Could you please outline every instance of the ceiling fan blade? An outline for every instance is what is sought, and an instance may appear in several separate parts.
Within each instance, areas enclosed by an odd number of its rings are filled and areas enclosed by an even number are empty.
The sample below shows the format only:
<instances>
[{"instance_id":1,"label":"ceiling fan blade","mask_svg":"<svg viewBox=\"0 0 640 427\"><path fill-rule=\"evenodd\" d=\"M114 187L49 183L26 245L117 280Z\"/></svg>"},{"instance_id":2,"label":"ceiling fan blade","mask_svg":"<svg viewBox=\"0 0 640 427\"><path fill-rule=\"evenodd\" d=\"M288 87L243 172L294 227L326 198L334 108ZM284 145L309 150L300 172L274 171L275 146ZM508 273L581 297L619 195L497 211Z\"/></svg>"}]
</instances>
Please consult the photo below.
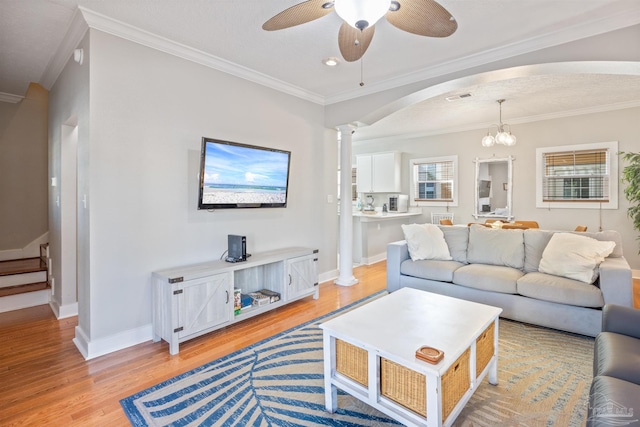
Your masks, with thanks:
<instances>
[{"instance_id":1,"label":"ceiling fan blade","mask_svg":"<svg viewBox=\"0 0 640 427\"><path fill-rule=\"evenodd\" d=\"M386 17L389 22L396 27L404 31L418 35L434 37L445 37L449 36L455 32L457 28L457 23L450 13L442 6L433 0L396 0L401 5L397 11L391 11L387 12Z\"/></svg>"},{"instance_id":2,"label":"ceiling fan blade","mask_svg":"<svg viewBox=\"0 0 640 427\"><path fill-rule=\"evenodd\" d=\"M265 22L262 27L266 31L280 30L309 22L327 15L333 11L333 0L308 0L293 6L277 14Z\"/></svg>"},{"instance_id":3,"label":"ceiling fan blade","mask_svg":"<svg viewBox=\"0 0 640 427\"><path fill-rule=\"evenodd\" d=\"M371 26L362 31L352 27L345 22L340 28L338 38L338 42L341 54L347 62L352 62L356 61L362 57L371 43L375 30L375 26Z\"/></svg>"}]
</instances>

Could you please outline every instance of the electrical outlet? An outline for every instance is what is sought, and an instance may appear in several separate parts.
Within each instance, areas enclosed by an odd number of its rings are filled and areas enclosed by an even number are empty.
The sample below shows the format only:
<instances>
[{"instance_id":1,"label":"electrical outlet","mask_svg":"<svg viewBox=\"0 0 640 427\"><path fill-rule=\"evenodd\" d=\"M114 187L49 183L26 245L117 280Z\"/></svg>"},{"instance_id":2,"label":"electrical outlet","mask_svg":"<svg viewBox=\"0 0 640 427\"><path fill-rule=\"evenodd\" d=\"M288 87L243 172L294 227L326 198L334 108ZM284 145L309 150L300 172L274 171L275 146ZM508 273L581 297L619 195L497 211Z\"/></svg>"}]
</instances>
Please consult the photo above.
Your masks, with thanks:
<instances>
[{"instance_id":1,"label":"electrical outlet","mask_svg":"<svg viewBox=\"0 0 640 427\"><path fill-rule=\"evenodd\" d=\"M333 200L333 195L329 194L328 196L327 194L327 203L333 203L334 199Z\"/></svg>"}]
</instances>

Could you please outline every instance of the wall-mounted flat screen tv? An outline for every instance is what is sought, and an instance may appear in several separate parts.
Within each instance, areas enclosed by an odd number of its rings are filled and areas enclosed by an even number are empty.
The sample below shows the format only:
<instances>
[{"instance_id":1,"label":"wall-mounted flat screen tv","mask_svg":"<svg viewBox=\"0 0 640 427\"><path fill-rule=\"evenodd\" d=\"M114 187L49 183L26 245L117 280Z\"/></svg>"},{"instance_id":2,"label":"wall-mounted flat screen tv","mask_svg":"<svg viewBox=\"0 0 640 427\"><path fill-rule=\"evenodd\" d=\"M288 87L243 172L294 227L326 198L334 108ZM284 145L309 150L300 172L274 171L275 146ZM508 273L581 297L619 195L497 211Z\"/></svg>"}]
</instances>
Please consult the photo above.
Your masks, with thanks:
<instances>
[{"instance_id":1,"label":"wall-mounted flat screen tv","mask_svg":"<svg viewBox=\"0 0 640 427\"><path fill-rule=\"evenodd\" d=\"M198 209L257 208L275 208L287 206L289 168L291 153L287 151L202 137Z\"/></svg>"}]
</instances>

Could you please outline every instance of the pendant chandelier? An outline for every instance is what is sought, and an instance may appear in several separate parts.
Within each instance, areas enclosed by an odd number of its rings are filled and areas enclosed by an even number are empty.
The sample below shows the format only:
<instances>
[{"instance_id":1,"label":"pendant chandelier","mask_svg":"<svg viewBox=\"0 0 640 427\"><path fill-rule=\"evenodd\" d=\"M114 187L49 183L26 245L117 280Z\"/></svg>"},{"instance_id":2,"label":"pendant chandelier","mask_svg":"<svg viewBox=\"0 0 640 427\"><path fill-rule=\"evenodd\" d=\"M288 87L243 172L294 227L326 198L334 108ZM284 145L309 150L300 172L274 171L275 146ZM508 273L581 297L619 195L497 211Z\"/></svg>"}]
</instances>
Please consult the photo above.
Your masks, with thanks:
<instances>
[{"instance_id":1,"label":"pendant chandelier","mask_svg":"<svg viewBox=\"0 0 640 427\"><path fill-rule=\"evenodd\" d=\"M499 124L493 124L492 127L496 126L496 132L495 136L491 136L491 128L487 131L487 135L483 137L482 142L482 146L486 147L490 147L496 144L499 144L507 146L512 146L516 144L516 137L511 133L510 124L502 123L501 106L505 99L498 99L497 102L499 103L500 109Z\"/></svg>"}]
</instances>

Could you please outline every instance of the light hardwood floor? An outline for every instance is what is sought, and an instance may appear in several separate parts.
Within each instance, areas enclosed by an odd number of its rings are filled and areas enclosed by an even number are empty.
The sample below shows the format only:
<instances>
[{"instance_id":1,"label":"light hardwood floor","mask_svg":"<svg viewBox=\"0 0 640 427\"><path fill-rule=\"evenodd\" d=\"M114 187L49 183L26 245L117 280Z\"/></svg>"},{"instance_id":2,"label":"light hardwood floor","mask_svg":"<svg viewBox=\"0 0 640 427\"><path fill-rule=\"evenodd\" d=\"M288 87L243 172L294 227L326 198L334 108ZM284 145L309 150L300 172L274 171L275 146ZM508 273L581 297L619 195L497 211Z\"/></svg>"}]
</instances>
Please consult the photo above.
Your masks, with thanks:
<instances>
[{"instance_id":1,"label":"light hardwood floor","mask_svg":"<svg viewBox=\"0 0 640 427\"><path fill-rule=\"evenodd\" d=\"M179 355L170 356L168 344L148 342L86 362L72 343L77 317L57 321L47 305L0 314L0 426L128 426L128 421L119 404L119 400L174 376L216 359L253 343L349 304L385 288L386 280L386 263L382 262L369 266L362 266L353 270L360 283L350 287L341 287L329 282L320 284L320 297L317 301L309 297L248 320L181 344Z\"/></svg>"},{"instance_id":2,"label":"light hardwood floor","mask_svg":"<svg viewBox=\"0 0 640 427\"><path fill-rule=\"evenodd\" d=\"M319 301L309 297L260 316L181 344L179 355L169 356L168 344L148 342L89 361L84 360L72 342L77 317L57 321L47 305L0 314L0 426L125 426L130 425L120 406L119 400L174 376L197 367L253 343L349 304L385 288L386 278L386 263L381 262L370 266L357 267L353 273L361 282L351 287L341 287L329 282L321 284ZM640 307L640 284L636 283L634 291L636 307Z\"/></svg>"}]
</instances>

